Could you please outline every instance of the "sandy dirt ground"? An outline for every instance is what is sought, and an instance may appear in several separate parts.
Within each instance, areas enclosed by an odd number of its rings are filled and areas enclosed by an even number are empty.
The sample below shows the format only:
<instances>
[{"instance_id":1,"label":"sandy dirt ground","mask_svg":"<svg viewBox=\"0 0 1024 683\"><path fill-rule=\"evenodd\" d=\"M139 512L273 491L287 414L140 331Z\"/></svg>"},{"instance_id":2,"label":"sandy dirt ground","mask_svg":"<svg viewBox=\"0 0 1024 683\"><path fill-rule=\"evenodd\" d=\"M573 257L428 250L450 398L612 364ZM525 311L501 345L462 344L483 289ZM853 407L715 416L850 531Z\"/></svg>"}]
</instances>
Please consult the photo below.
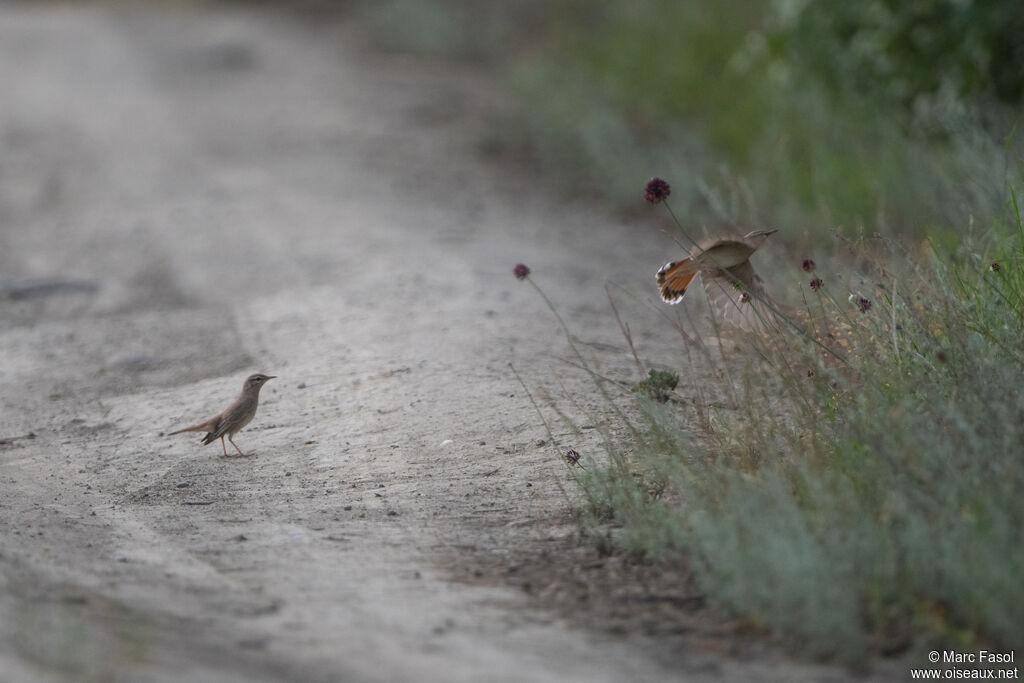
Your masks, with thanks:
<instances>
[{"instance_id":1,"label":"sandy dirt ground","mask_svg":"<svg viewBox=\"0 0 1024 683\"><path fill-rule=\"evenodd\" d=\"M792 662L767 650L745 658L571 617L507 578L532 557L572 551L571 478L507 364L512 361L543 403L549 393L584 427L602 409L585 377L570 366L565 340L540 298L510 273L515 262L528 263L602 372L629 379L636 373L604 296L607 280L654 298L652 275L672 246L652 225L631 225L555 194L528 176L485 160L475 147L484 115L504 103L469 72L368 52L345 20L306 21L265 11L183 7L145 10L133 5L0 3L0 627L0 669L3 681L481 681L844 680L843 671ZM165 435L220 411L257 370L280 376L265 387L258 416L235 440L253 456L224 460L195 434ZM646 308L626 309L639 352L652 363L679 363L678 339ZM596 429L571 442L588 458L598 453Z\"/></svg>"}]
</instances>

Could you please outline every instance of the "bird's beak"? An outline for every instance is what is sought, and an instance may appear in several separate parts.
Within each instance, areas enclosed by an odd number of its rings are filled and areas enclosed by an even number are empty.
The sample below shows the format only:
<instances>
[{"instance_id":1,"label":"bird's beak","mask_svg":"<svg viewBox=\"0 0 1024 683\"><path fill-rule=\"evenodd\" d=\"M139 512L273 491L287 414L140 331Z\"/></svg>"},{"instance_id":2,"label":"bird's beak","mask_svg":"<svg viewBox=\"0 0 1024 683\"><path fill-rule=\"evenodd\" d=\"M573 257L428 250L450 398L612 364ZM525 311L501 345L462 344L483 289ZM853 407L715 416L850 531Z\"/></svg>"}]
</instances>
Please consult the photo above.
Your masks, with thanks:
<instances>
[{"instance_id":1,"label":"bird's beak","mask_svg":"<svg viewBox=\"0 0 1024 683\"><path fill-rule=\"evenodd\" d=\"M271 379L277 378L277 376L267 376L267 381L269 381Z\"/></svg>"},{"instance_id":2,"label":"bird's beak","mask_svg":"<svg viewBox=\"0 0 1024 683\"><path fill-rule=\"evenodd\" d=\"M779 229L773 229L771 230L765 231L764 235L769 236L777 232L778 232Z\"/></svg>"}]
</instances>

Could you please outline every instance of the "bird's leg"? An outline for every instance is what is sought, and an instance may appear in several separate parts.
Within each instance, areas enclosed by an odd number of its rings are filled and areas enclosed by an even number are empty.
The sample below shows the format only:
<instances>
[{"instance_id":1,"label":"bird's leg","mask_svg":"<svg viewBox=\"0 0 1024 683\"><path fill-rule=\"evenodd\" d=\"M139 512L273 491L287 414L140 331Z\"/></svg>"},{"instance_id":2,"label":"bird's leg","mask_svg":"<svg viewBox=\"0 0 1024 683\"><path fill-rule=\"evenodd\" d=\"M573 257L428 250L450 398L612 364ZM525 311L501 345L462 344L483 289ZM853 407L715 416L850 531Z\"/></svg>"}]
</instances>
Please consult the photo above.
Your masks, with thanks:
<instances>
[{"instance_id":1,"label":"bird's leg","mask_svg":"<svg viewBox=\"0 0 1024 683\"><path fill-rule=\"evenodd\" d=\"M246 457L246 455L235 443L232 438L231 435L228 435L228 439L236 449L241 457Z\"/></svg>"},{"instance_id":2,"label":"bird's leg","mask_svg":"<svg viewBox=\"0 0 1024 683\"><path fill-rule=\"evenodd\" d=\"M227 457L226 447L224 441L224 436L221 436L220 439L222 443L223 455L223 457Z\"/></svg>"}]
</instances>

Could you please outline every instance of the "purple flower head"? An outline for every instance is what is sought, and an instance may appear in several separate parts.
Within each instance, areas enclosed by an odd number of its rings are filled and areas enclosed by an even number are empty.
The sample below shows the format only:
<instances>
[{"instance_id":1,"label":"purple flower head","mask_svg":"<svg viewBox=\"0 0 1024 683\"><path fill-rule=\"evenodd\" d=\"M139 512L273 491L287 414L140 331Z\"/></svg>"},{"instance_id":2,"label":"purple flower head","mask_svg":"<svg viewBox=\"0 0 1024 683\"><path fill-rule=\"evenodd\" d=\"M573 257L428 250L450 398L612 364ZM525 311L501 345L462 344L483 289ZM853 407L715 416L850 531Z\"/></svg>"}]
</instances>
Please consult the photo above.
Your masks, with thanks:
<instances>
[{"instance_id":1,"label":"purple flower head","mask_svg":"<svg viewBox=\"0 0 1024 683\"><path fill-rule=\"evenodd\" d=\"M815 262L811 259L804 259L802 262L802 269L806 272L813 272L816 266Z\"/></svg>"},{"instance_id":2,"label":"purple flower head","mask_svg":"<svg viewBox=\"0 0 1024 683\"><path fill-rule=\"evenodd\" d=\"M816 292L820 290L823 285L823 282L819 277L815 277L810 280L809 285L812 290Z\"/></svg>"},{"instance_id":3,"label":"purple flower head","mask_svg":"<svg viewBox=\"0 0 1024 683\"><path fill-rule=\"evenodd\" d=\"M569 465L578 465L580 460L581 456L577 451L573 449L569 449L565 455L566 460Z\"/></svg>"},{"instance_id":4,"label":"purple flower head","mask_svg":"<svg viewBox=\"0 0 1024 683\"><path fill-rule=\"evenodd\" d=\"M871 309L872 305L872 301L861 296L858 300L858 307L861 313L867 313L867 311Z\"/></svg>"},{"instance_id":5,"label":"purple flower head","mask_svg":"<svg viewBox=\"0 0 1024 683\"><path fill-rule=\"evenodd\" d=\"M515 277L519 280L525 280L529 276L531 271L526 265L522 264L516 264L513 270Z\"/></svg>"},{"instance_id":6,"label":"purple flower head","mask_svg":"<svg viewBox=\"0 0 1024 683\"><path fill-rule=\"evenodd\" d=\"M646 185L644 195L645 200L653 204L663 201L669 197L671 191L670 186L666 181L660 178L654 177L649 180Z\"/></svg>"},{"instance_id":7,"label":"purple flower head","mask_svg":"<svg viewBox=\"0 0 1024 683\"><path fill-rule=\"evenodd\" d=\"M998 262L994 262L989 266L989 270L993 272L997 272L1000 271L1001 267L999 263Z\"/></svg>"},{"instance_id":8,"label":"purple flower head","mask_svg":"<svg viewBox=\"0 0 1024 683\"><path fill-rule=\"evenodd\" d=\"M749 293L747 292L742 292L739 297L739 302L742 303L746 303L750 301L751 297Z\"/></svg>"}]
</instances>

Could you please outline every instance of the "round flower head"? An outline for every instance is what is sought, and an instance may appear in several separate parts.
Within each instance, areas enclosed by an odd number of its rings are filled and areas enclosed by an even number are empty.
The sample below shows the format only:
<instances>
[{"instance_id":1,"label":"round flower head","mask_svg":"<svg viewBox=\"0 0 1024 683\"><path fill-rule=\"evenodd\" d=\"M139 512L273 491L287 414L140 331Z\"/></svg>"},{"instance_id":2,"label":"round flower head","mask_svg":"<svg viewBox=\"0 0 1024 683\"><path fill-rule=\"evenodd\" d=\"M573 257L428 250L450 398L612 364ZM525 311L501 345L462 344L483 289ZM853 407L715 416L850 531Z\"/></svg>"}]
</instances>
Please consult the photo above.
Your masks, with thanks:
<instances>
[{"instance_id":1,"label":"round flower head","mask_svg":"<svg viewBox=\"0 0 1024 683\"><path fill-rule=\"evenodd\" d=\"M823 282L819 277L815 277L810 280L809 285L812 290L816 292L823 286Z\"/></svg>"},{"instance_id":2,"label":"round flower head","mask_svg":"<svg viewBox=\"0 0 1024 683\"><path fill-rule=\"evenodd\" d=\"M670 186L665 180L655 177L649 180L646 185L644 195L644 199L652 204L663 201L668 198L671 192Z\"/></svg>"},{"instance_id":3,"label":"round flower head","mask_svg":"<svg viewBox=\"0 0 1024 683\"><path fill-rule=\"evenodd\" d=\"M802 269L806 272L813 272L816 265L814 261L810 259L804 259L802 263Z\"/></svg>"},{"instance_id":4,"label":"round flower head","mask_svg":"<svg viewBox=\"0 0 1024 683\"><path fill-rule=\"evenodd\" d=\"M522 280L526 279L530 274L530 269L526 265L522 264L517 264L513 270L514 274L517 279Z\"/></svg>"}]
</instances>

